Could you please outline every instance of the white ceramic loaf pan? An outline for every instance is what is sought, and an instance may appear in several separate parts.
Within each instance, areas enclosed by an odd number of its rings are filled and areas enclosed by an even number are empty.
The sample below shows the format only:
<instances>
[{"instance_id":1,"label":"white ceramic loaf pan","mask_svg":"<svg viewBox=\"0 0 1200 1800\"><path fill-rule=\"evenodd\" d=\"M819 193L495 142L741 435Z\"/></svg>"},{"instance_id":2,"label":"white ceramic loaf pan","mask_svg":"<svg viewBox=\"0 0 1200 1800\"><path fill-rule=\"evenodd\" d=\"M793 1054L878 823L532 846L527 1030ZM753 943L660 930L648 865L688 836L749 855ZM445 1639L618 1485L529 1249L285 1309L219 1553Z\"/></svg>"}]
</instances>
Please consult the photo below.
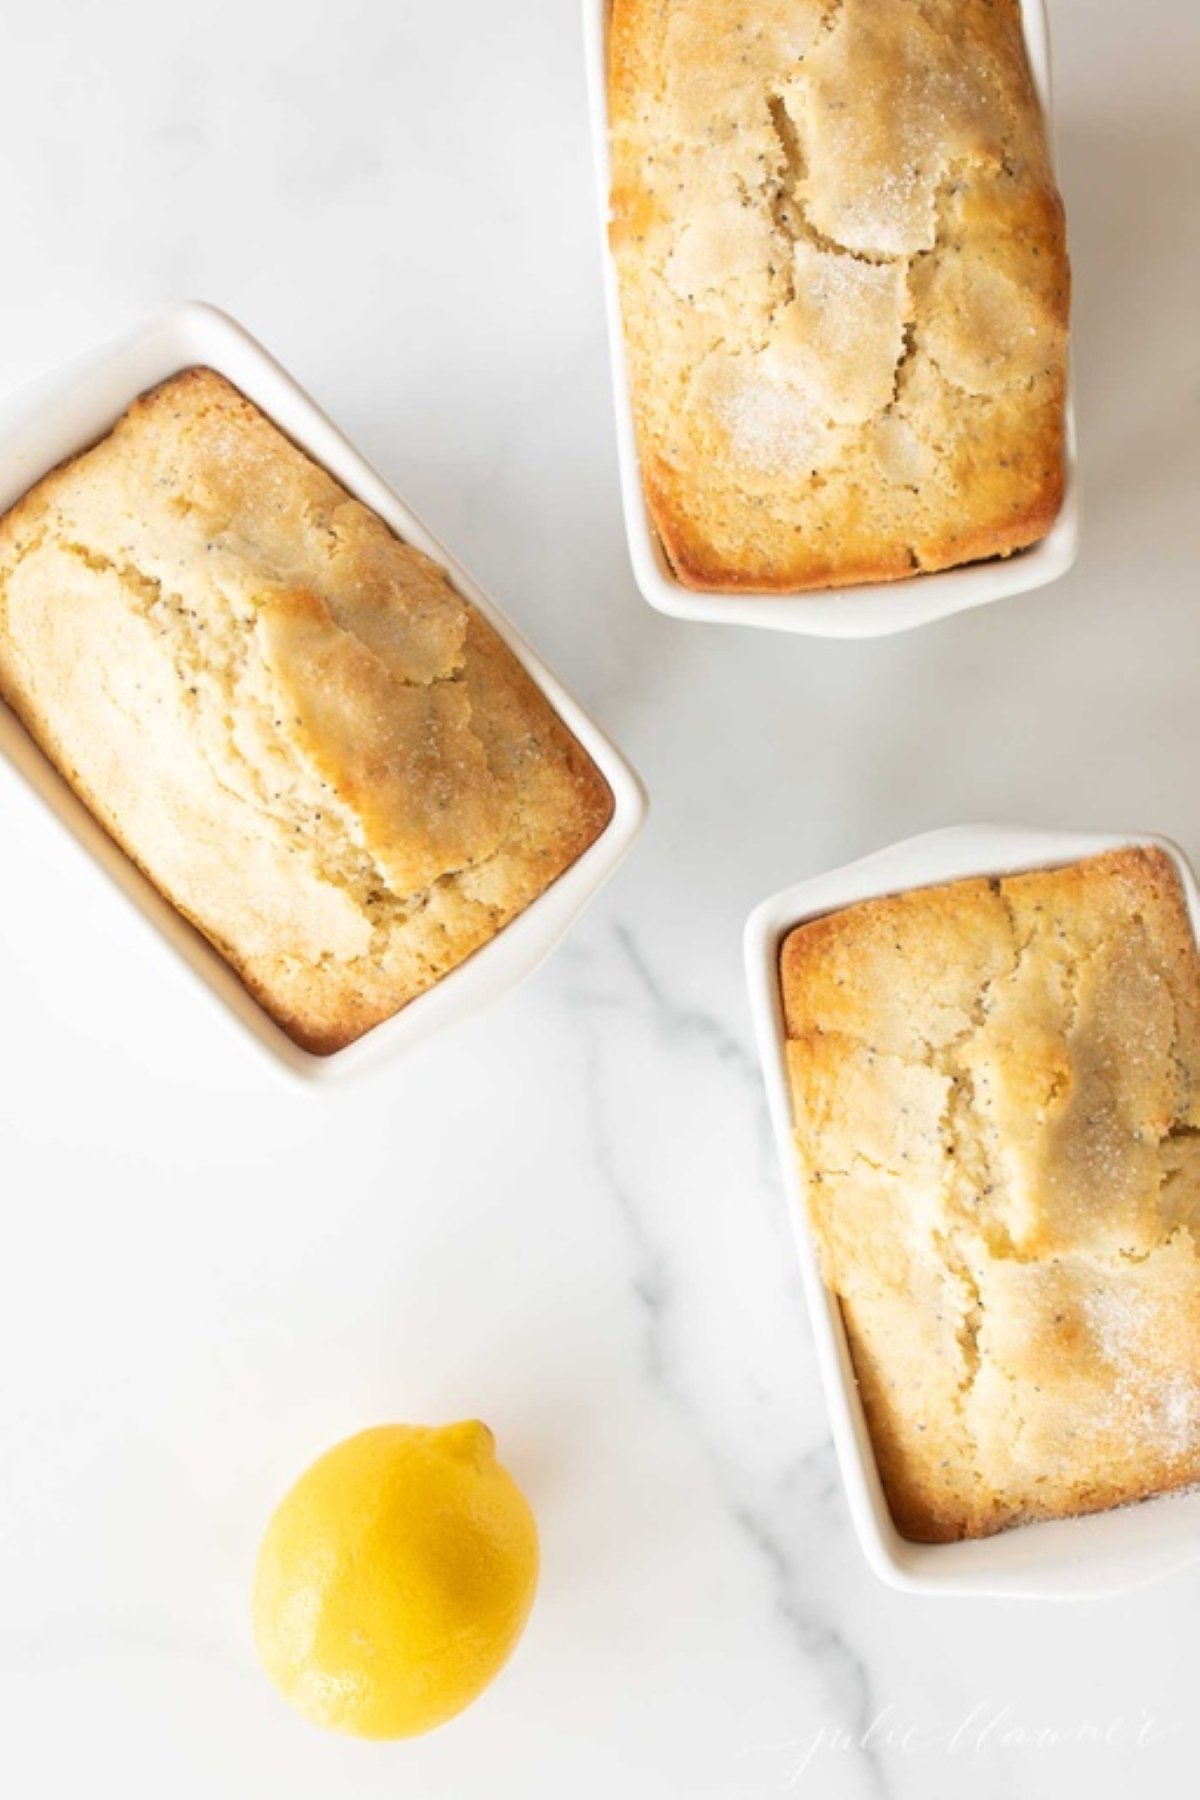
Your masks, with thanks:
<instances>
[{"instance_id":1,"label":"white ceramic loaf pan","mask_svg":"<svg viewBox=\"0 0 1200 1800\"><path fill-rule=\"evenodd\" d=\"M611 0L583 0L588 78L623 513L635 580L645 599L659 611L684 619L758 627L817 637L862 638L887 635L1047 584L1067 572L1077 556L1079 529L1079 487L1072 394L1069 376L1066 409L1066 484L1061 512L1049 534L1040 543L1011 556L896 581L769 596L739 595L688 588L675 577L646 506L642 488L615 267L608 247L611 177L607 96L607 36ZM1032 72L1053 144L1049 40L1045 0L1023 0L1024 29Z\"/></svg>"},{"instance_id":2,"label":"white ceramic loaf pan","mask_svg":"<svg viewBox=\"0 0 1200 1800\"><path fill-rule=\"evenodd\" d=\"M807 1220L805 1193L793 1142L778 961L782 940L793 926L865 899L965 877L990 876L1060 865L1127 845L1156 845L1169 855L1180 873L1194 929L1200 939L1200 898L1191 868L1176 845L1149 835L1087 835L991 826L951 828L910 839L850 865L792 886L764 901L747 920L744 943L751 1005L789 1211L792 1219L835 1447L855 1528L870 1566L891 1586L910 1591L980 1596L1095 1597L1135 1586L1200 1559L1200 1490L1183 1491L1081 1518L1023 1525L985 1539L934 1545L910 1543L896 1532L881 1486L857 1390L838 1303L825 1287Z\"/></svg>"},{"instance_id":3,"label":"white ceramic loaf pan","mask_svg":"<svg viewBox=\"0 0 1200 1800\"><path fill-rule=\"evenodd\" d=\"M137 395L190 365L208 365L226 376L304 450L401 536L441 563L458 591L474 605L512 649L564 722L591 757L612 789L614 808L609 825L578 861L490 942L398 1014L329 1058L313 1056L295 1045L249 995L229 966L151 885L100 827L5 707L0 706L0 748L66 830L73 834L172 947L206 998L218 997L248 1036L293 1075L324 1082L373 1066L490 1000L532 971L550 952L627 852L645 817L645 793L627 762L566 691L498 607L291 378L247 332L222 312L197 302L174 306L128 335L0 401L0 514L52 467L100 439Z\"/></svg>"}]
</instances>

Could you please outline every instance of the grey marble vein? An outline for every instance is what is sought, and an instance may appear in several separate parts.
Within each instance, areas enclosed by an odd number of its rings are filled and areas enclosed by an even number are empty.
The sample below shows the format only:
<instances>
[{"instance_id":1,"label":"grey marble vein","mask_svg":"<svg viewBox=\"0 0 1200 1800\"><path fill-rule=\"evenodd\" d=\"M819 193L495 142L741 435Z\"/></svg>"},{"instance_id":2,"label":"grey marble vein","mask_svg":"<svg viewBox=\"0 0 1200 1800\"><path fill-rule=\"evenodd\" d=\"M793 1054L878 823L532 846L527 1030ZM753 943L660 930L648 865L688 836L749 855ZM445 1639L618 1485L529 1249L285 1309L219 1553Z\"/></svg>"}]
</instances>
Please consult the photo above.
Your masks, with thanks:
<instances>
[{"instance_id":1,"label":"grey marble vein","mask_svg":"<svg viewBox=\"0 0 1200 1800\"><path fill-rule=\"evenodd\" d=\"M607 1028L588 1032L584 1057L584 1078L593 1165L619 1211L634 1250L633 1292L643 1315L646 1375L663 1389L699 1439L730 1518L766 1569L773 1591L775 1609L799 1655L819 1672L841 1723L864 1745L854 1759L868 1793L887 1800L889 1786L881 1755L866 1733L878 1710L866 1661L826 1611L807 1598L806 1570L795 1530L788 1531L775 1515L814 1523L817 1544L847 1535L831 1446L826 1437L787 1466L772 1495L758 1491L688 1385L669 1343L673 1309L682 1304L671 1242L656 1231L636 1179L620 1167L620 1129L610 1116ZM719 1015L675 997L660 979L627 924L613 926L610 953L575 952L567 1001L577 1018L631 1011L655 1032L668 1057L683 1049L701 1056L730 1077L731 1105L753 1115L753 1136L765 1149L770 1172L747 1170L747 1184L766 1188L763 1203L778 1207L774 1176L774 1150L757 1059ZM755 1391L754 1371L747 1366L746 1384ZM632 996L620 992L633 976Z\"/></svg>"}]
</instances>

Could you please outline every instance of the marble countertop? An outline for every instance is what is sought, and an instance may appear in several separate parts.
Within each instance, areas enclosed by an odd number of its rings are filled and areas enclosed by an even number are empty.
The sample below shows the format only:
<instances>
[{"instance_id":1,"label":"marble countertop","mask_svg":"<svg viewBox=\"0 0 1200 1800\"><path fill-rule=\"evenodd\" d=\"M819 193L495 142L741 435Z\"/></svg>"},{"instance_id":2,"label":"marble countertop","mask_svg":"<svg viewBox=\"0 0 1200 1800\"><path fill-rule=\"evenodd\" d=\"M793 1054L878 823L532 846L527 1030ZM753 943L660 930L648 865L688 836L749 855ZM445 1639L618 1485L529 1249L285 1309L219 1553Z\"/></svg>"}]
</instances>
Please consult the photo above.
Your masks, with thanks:
<instances>
[{"instance_id":1,"label":"marble countertop","mask_svg":"<svg viewBox=\"0 0 1200 1800\"><path fill-rule=\"evenodd\" d=\"M375 1800L755 1798L794 1790L831 1800L1190 1795L1200 1743L1192 1690L1200 1568L1121 1599L1054 1606L903 1598L874 1580L852 1539L831 1452L749 1032L738 951L743 915L769 890L919 829L975 818L1165 832L1200 853L1197 561L1198 11L1187 1L1056 0L1060 157L1072 228L1086 534L1078 567L1053 588L887 642L827 645L675 623L652 614L633 589L620 524L575 0L340 0L217 0L205 9L1 2L7 81L0 136L6 184L0 387L38 372L182 294L223 304L265 341L499 598L644 773L655 807L643 842L552 963L515 994L414 1057L343 1091L295 1092L266 1069L81 854L65 854L13 771L0 766L4 1257L0 1271L0 1771L14 1795ZM360 1745L319 1734L279 1704L259 1671L248 1632L249 1573L270 1506L309 1458L361 1424L482 1415L537 1507L545 1557L540 1602L515 1662L481 1703L444 1731L410 1745Z\"/></svg>"}]
</instances>

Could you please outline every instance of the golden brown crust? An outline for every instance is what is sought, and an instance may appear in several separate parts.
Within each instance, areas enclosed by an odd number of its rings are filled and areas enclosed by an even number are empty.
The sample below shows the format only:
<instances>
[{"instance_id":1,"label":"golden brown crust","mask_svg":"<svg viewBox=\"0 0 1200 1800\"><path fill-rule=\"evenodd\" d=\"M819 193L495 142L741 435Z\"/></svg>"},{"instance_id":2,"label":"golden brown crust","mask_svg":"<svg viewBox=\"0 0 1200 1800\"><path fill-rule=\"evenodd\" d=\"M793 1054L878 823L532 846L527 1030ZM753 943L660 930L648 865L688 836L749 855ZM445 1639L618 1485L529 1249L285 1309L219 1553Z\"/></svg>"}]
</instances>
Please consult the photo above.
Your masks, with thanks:
<instances>
[{"instance_id":1,"label":"golden brown crust","mask_svg":"<svg viewBox=\"0 0 1200 1800\"><path fill-rule=\"evenodd\" d=\"M985 1535L1020 1521L1082 1514L1200 1479L1200 961L1177 873L1162 852L1133 848L1050 871L918 890L855 906L793 930L781 949L781 978L797 1148L825 1279L839 1299L880 1472L899 1530L922 1542Z\"/></svg>"},{"instance_id":2,"label":"golden brown crust","mask_svg":"<svg viewBox=\"0 0 1200 1800\"><path fill-rule=\"evenodd\" d=\"M400 1009L495 935L592 844L610 818L613 800L604 780L504 643L452 588L440 567L394 536L217 373L192 368L138 400L100 444L46 477L0 521L0 694L137 866L228 960L253 995L299 1045L321 1055L339 1050Z\"/></svg>"},{"instance_id":3,"label":"golden brown crust","mask_svg":"<svg viewBox=\"0 0 1200 1800\"><path fill-rule=\"evenodd\" d=\"M676 576L688 586L766 594L902 578L1024 548L1046 534L1062 505L1068 273L1062 212L1026 59L1018 0L613 0L609 46L609 101L613 162L611 243L620 283L635 418L647 504Z\"/></svg>"}]
</instances>

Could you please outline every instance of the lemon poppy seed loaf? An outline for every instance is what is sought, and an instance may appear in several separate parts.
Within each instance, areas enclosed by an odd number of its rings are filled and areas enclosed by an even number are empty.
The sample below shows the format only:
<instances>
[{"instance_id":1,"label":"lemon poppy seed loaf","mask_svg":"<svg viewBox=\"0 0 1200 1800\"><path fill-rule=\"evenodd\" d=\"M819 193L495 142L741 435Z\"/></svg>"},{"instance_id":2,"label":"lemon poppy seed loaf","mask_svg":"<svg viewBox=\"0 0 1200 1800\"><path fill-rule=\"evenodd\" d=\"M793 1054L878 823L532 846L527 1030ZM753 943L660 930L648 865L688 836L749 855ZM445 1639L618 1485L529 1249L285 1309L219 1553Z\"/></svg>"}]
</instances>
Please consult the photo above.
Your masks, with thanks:
<instances>
[{"instance_id":1,"label":"lemon poppy seed loaf","mask_svg":"<svg viewBox=\"0 0 1200 1800\"><path fill-rule=\"evenodd\" d=\"M935 887L862 903L795 929L782 945L781 974L797 1152L826 1282L839 1301L882 1481L899 1528L909 1538L934 1541L984 1535L1017 1522L1090 1512L1200 1480L1200 961L1182 889L1170 859L1155 849L1127 849L1053 870Z\"/></svg>"},{"instance_id":2,"label":"lemon poppy seed loaf","mask_svg":"<svg viewBox=\"0 0 1200 1800\"><path fill-rule=\"evenodd\" d=\"M678 579L695 587L772 593L902 577L1017 550L1046 535L1062 501L1068 272L1062 212L1026 54L1018 0L612 0L609 70L613 179L610 242L617 267L643 482L653 520Z\"/></svg>"},{"instance_id":3,"label":"lemon poppy seed loaf","mask_svg":"<svg viewBox=\"0 0 1200 1800\"><path fill-rule=\"evenodd\" d=\"M505 644L428 558L395 536L216 372L192 368L140 399L101 443L45 478L0 521L0 694L111 834L178 909L206 935L295 1042L320 1054L336 1051L400 1009L495 935L577 858L605 827L613 803L605 781Z\"/></svg>"}]
</instances>

